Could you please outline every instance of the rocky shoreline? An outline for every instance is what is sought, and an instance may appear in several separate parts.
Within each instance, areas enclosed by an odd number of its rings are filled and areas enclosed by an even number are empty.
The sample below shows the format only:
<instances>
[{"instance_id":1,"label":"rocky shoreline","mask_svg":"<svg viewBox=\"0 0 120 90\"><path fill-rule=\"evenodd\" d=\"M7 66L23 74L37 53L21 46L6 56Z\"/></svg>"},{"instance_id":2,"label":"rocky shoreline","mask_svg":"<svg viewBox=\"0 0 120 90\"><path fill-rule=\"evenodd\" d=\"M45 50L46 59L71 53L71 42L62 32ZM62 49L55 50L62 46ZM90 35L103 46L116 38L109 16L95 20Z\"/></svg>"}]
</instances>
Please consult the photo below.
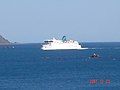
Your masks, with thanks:
<instances>
[{"instance_id":1,"label":"rocky shoreline","mask_svg":"<svg viewBox=\"0 0 120 90\"><path fill-rule=\"evenodd\" d=\"M3 45L10 44L10 41L9 41L0 35L0 45Z\"/></svg>"}]
</instances>

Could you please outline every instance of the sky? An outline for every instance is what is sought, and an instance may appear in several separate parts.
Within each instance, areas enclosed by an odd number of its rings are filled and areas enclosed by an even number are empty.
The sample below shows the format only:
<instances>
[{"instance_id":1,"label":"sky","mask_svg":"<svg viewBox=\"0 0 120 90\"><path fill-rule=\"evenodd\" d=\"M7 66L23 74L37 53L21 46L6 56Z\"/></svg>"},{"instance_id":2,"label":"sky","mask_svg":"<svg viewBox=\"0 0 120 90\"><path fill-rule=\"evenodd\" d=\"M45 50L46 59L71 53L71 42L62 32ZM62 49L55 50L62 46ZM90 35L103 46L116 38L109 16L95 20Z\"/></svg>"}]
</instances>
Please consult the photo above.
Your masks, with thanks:
<instances>
[{"instance_id":1,"label":"sky","mask_svg":"<svg viewBox=\"0 0 120 90\"><path fill-rule=\"evenodd\" d=\"M38 43L50 38L55 37L59 39L60 39L65 35L69 39L77 40L80 42L120 42L120 0L0 0L0 35L4 36L4 37L13 42L30 43Z\"/></svg>"}]
</instances>

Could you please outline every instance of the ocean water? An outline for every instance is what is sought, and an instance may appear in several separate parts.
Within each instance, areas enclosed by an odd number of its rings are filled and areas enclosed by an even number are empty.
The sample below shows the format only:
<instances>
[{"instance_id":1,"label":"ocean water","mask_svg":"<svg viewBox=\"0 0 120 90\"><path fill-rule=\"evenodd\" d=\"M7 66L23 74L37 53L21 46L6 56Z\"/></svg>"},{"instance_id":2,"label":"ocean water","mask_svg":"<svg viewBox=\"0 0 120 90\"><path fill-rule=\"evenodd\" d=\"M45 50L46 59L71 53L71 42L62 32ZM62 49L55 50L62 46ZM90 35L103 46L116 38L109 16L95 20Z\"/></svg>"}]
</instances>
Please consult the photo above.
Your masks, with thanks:
<instances>
[{"instance_id":1,"label":"ocean water","mask_svg":"<svg viewBox=\"0 0 120 90\"><path fill-rule=\"evenodd\" d=\"M41 50L41 45L39 44L30 44L12 45L0 46L0 90L120 90L120 43L82 43L83 47L87 47L90 49L84 50L65 50L49 51L45 51ZM89 57L94 53L98 53L100 57L98 58L93 58Z\"/></svg>"}]
</instances>

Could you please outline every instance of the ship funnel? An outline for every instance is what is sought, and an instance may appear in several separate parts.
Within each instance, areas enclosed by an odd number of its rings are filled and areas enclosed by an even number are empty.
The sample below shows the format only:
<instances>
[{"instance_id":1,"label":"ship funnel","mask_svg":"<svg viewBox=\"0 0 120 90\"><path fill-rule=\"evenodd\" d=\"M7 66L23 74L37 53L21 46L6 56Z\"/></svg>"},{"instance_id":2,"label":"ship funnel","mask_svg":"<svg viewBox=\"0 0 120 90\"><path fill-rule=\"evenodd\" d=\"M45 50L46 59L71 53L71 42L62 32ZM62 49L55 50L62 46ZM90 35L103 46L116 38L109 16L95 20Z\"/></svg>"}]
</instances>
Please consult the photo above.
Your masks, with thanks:
<instances>
[{"instance_id":1,"label":"ship funnel","mask_svg":"<svg viewBox=\"0 0 120 90\"><path fill-rule=\"evenodd\" d=\"M63 36L62 39L63 42L67 41L66 38L66 36Z\"/></svg>"}]
</instances>

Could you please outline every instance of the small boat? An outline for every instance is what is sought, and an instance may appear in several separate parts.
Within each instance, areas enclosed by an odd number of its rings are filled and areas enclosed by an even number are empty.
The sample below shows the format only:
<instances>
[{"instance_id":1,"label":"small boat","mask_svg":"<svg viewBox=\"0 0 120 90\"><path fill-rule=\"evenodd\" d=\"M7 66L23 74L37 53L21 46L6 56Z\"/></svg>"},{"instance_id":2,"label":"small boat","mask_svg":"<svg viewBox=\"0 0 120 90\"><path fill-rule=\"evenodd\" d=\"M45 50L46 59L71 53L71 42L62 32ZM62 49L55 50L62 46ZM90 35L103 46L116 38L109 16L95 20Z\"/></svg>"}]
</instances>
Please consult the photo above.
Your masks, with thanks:
<instances>
[{"instance_id":1,"label":"small boat","mask_svg":"<svg viewBox=\"0 0 120 90\"><path fill-rule=\"evenodd\" d=\"M95 53L89 57L93 58L99 58L100 56L98 54Z\"/></svg>"}]
</instances>

